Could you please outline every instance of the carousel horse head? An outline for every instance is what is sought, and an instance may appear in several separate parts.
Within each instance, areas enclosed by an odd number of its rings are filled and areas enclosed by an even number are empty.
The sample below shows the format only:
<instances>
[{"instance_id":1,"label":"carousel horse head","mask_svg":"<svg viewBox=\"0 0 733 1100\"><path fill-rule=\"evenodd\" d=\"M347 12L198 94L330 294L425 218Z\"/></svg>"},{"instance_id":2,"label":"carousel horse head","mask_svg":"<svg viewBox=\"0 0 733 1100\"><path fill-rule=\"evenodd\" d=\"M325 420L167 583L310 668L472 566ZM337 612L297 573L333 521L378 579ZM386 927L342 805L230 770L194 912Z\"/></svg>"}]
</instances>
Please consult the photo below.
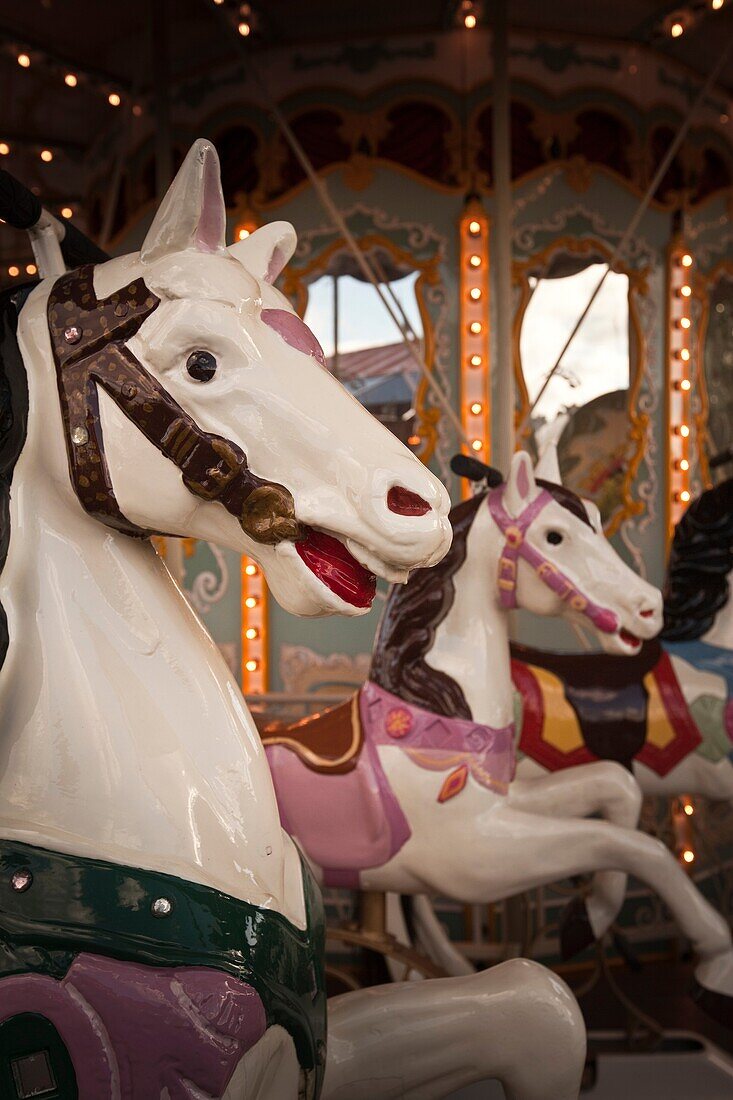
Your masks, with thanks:
<instances>
[{"instance_id":1,"label":"carousel horse head","mask_svg":"<svg viewBox=\"0 0 733 1100\"><path fill-rule=\"evenodd\" d=\"M437 563L450 545L449 501L443 486L398 440L366 412L329 373L318 341L273 284L297 245L293 227L281 222L263 227L244 240L225 247L225 212L216 151L201 139L193 145L159 209L139 253L69 272L54 283L48 295L47 315L55 377L64 424L65 446L48 439L44 455L47 475L92 518L131 536L144 537L153 532L210 540L258 559L275 595L287 610L303 615L364 613L373 602L376 575L404 582L412 568ZM22 315L19 328L21 342L48 361L47 345L33 320L25 340Z\"/></svg>"},{"instance_id":2,"label":"carousel horse head","mask_svg":"<svg viewBox=\"0 0 733 1100\"><path fill-rule=\"evenodd\" d=\"M639 650L643 640L656 636L662 624L662 593L638 576L623 562L605 538L597 508L562 486L555 448L546 449L535 471L526 452L515 453L506 482L488 489L484 521L486 527L487 553L496 540L498 530L500 548L497 571L497 596L501 607L506 610L520 607L543 616L561 616L593 626L605 651L631 655Z\"/></svg>"}]
</instances>

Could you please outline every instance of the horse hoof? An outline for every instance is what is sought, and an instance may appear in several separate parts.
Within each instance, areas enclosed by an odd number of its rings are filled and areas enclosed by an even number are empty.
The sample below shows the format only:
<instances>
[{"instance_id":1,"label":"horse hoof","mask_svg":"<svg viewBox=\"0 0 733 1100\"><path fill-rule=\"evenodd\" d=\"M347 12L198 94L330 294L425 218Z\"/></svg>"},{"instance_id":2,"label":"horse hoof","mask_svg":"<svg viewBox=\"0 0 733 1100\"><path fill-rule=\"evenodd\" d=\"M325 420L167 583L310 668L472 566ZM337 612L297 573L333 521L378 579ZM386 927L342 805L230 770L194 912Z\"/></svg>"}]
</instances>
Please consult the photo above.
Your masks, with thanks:
<instances>
[{"instance_id":1,"label":"horse hoof","mask_svg":"<svg viewBox=\"0 0 733 1100\"><path fill-rule=\"evenodd\" d=\"M576 897L567 905L561 918L559 934L562 959L566 961L574 957L596 942L596 937L591 926L584 898Z\"/></svg>"},{"instance_id":2,"label":"horse hoof","mask_svg":"<svg viewBox=\"0 0 733 1100\"><path fill-rule=\"evenodd\" d=\"M700 984L697 980L693 978L693 984L690 992L692 997L707 1015L729 1030L733 1031L733 997L708 989Z\"/></svg>"}]
</instances>

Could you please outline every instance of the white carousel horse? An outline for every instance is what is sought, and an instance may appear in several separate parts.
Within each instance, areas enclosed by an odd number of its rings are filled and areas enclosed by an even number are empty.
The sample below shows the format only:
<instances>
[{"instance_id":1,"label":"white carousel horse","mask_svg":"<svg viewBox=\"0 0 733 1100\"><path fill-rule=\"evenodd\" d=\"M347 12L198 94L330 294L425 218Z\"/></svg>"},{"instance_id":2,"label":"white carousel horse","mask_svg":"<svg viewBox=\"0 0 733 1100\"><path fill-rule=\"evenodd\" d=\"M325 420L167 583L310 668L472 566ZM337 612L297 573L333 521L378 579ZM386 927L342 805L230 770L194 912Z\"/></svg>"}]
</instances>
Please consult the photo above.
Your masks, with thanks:
<instances>
[{"instance_id":1,"label":"white carousel horse","mask_svg":"<svg viewBox=\"0 0 733 1100\"><path fill-rule=\"evenodd\" d=\"M513 647L513 673L523 710L519 748L518 777L527 778L598 758L615 759L633 771L645 795L697 795L733 801L733 602L730 598L730 575L733 568L733 479L728 479L694 499L675 529L665 585L664 627L658 640L648 645L631 661L610 660L603 655L550 654L525 647ZM560 480L555 450L544 453L541 462L549 480Z\"/></svg>"},{"instance_id":2,"label":"white carousel horse","mask_svg":"<svg viewBox=\"0 0 733 1100\"><path fill-rule=\"evenodd\" d=\"M0 1093L4 1098L42 1094L85 1100L213 1100L309 1100L317 1096L440 1097L456 1084L498 1075L516 1100L575 1098L584 1052L582 1021L568 990L532 964L440 986L412 999L395 987L371 1000L344 998L337 1003L328 1029L333 1055L326 1068L321 897L298 851L281 827L266 758L239 689L214 645L149 543L150 532L210 539L257 558L282 605L298 614L360 614L370 606L377 575L396 580L443 557L450 541L447 494L437 480L324 371L322 351L272 283L296 245L292 227L276 223L225 249L225 214L215 150L202 140L192 147L138 254L80 268L2 298L0 313L0 632ZM529 1070L537 1041L550 1084ZM401 1044L402 1012L412 1013Z\"/></svg>"},{"instance_id":3,"label":"white carousel horse","mask_svg":"<svg viewBox=\"0 0 733 1100\"><path fill-rule=\"evenodd\" d=\"M661 626L662 594L633 573L617 556L580 499L562 486L536 479L528 455L515 454L508 480L453 508L454 543L444 561L432 571L419 571L389 596L375 645L370 679L351 703L288 728L274 728L264 734L283 820L327 883L409 894L437 894L469 903L486 903L577 874L594 874L587 901L569 913L564 936L566 952L582 946L605 933L622 904L627 874L632 873L659 893L697 952L696 978L708 1009L727 1017L733 988L733 952L728 924L704 899L664 844L636 830L641 794L631 774L616 763L599 762L530 780L514 780L514 704L509 655L508 613L514 606L593 623L607 652L632 656ZM596 813L606 820L583 820Z\"/></svg>"}]
</instances>

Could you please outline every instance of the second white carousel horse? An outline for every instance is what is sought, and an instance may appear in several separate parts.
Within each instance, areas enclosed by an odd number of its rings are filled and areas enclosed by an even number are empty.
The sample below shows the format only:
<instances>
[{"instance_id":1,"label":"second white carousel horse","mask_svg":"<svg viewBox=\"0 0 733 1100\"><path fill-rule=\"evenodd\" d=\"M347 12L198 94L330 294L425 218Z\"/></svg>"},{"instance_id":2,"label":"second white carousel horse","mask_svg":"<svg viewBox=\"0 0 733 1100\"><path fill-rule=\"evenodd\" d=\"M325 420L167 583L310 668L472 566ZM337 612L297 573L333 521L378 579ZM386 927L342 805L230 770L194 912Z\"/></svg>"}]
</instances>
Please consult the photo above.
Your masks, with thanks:
<instances>
[{"instance_id":1,"label":"second white carousel horse","mask_svg":"<svg viewBox=\"0 0 733 1100\"><path fill-rule=\"evenodd\" d=\"M509 655L508 612L517 605L543 615L561 615L594 624L608 653L632 655L661 628L661 594L631 571L618 557L579 498L562 486L535 479L529 455L518 453L506 481L453 508L454 542L450 553L434 571L417 571L404 587L391 592L378 633L369 680L350 704L287 729L274 729L265 736L283 820L329 884L411 894L433 893L469 903L489 902L577 874L594 874L587 902L571 910L564 931L565 951L574 950L606 932L623 902L626 875L632 873L659 893L697 953L696 979L707 1008L728 1019L733 991L733 952L728 924L708 903L662 843L636 830L641 793L631 774L616 763L597 762L532 780L514 780L514 704ZM606 820L584 820L595 813Z\"/></svg>"},{"instance_id":2,"label":"second white carousel horse","mask_svg":"<svg viewBox=\"0 0 733 1100\"><path fill-rule=\"evenodd\" d=\"M0 1095L93 1100L312 1100L316 1097L438 1097L469 1081L498 1075L515 1100L574 1100L582 1066L585 1039L577 1007L565 987L531 963L441 985L411 998L395 987L368 1001L346 997L334 1005L327 1064L321 899L305 862L281 826L266 757L239 689L220 654L149 543L151 532L208 539L256 557L283 606L299 614L363 613L374 599L375 575L402 580L414 566L436 563L449 547L448 502L443 486L327 374L318 342L271 283L294 251L294 230L280 222L226 249L225 214L215 151L203 140L193 146L153 222L140 253L80 268L0 300ZM531 1051L543 1060L543 1075L532 1072Z\"/></svg>"}]
</instances>

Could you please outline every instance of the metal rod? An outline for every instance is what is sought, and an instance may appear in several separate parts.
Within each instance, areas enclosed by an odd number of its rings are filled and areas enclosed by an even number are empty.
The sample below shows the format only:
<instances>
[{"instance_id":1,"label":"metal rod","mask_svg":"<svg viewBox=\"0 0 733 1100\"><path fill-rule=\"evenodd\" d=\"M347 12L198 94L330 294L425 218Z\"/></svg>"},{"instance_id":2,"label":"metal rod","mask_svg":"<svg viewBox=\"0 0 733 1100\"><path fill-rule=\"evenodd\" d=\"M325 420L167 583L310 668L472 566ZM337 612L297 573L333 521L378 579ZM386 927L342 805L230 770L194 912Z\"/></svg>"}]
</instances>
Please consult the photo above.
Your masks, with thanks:
<instances>
[{"instance_id":1,"label":"metal rod","mask_svg":"<svg viewBox=\"0 0 733 1100\"><path fill-rule=\"evenodd\" d=\"M546 377L537 395L522 420L521 429L525 427L530 417L559 368L566 353L591 309L615 263L624 253L628 244L634 235L649 205L665 176L690 127L694 114L707 95L723 68L733 46L733 35L728 41L717 63L698 93L658 168L624 234L614 250L606 268L566 341L554 365Z\"/></svg>"},{"instance_id":2,"label":"metal rod","mask_svg":"<svg viewBox=\"0 0 733 1100\"><path fill-rule=\"evenodd\" d=\"M511 335L512 315L512 207L509 56L507 0L494 0L492 54L493 58L492 157L495 209L492 235L493 239L492 264L494 275L496 376L493 407L496 430L492 433L491 462L501 470L508 470L514 448L515 401Z\"/></svg>"}]
</instances>

